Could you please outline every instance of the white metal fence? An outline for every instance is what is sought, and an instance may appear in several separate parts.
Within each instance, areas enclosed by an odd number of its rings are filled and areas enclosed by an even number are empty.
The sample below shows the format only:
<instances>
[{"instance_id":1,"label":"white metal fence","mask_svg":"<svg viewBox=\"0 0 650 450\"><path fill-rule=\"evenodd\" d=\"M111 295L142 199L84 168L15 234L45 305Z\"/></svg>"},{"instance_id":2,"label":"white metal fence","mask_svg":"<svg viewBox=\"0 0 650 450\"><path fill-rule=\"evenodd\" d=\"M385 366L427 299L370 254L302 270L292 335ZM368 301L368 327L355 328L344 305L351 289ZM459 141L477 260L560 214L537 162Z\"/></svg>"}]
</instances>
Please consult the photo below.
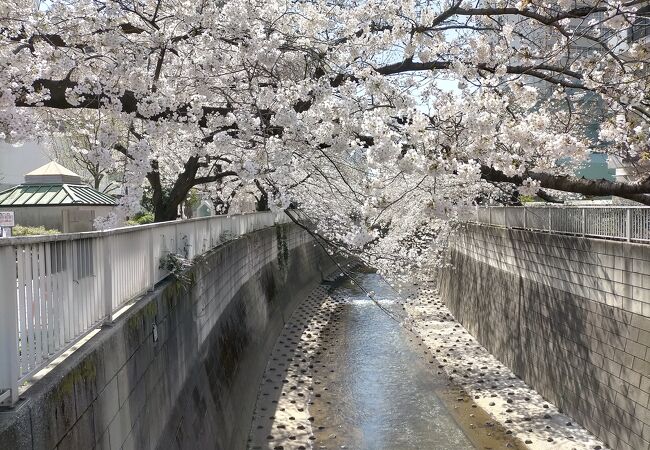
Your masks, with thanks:
<instances>
[{"instance_id":1,"label":"white metal fence","mask_svg":"<svg viewBox=\"0 0 650 450\"><path fill-rule=\"evenodd\" d=\"M641 242L650 242L650 207L618 207L614 206L600 207L581 207L561 206L543 207L539 206L531 207L478 207L462 216L460 220L495 226L533 230L538 231Z\"/></svg>"},{"instance_id":2,"label":"white metal fence","mask_svg":"<svg viewBox=\"0 0 650 450\"><path fill-rule=\"evenodd\" d=\"M18 398L19 386L31 377L86 334L103 322L112 320L114 314L136 297L150 289L169 274L159 267L161 258L170 253L179 254L190 259L226 241L249 232L290 220L283 214L263 212L243 215L219 216L122 228L105 231L33 237L0 239L0 404L14 404Z\"/></svg>"}]
</instances>

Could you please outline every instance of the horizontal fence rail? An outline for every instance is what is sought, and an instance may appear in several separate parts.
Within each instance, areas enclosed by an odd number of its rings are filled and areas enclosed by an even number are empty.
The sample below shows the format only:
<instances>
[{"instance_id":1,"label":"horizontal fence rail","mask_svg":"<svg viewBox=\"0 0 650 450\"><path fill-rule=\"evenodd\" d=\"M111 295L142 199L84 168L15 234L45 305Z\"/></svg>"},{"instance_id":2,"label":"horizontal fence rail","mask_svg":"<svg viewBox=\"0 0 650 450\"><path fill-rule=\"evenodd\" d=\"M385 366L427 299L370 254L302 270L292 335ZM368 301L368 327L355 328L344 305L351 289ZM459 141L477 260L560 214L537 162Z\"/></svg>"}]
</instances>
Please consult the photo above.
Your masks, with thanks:
<instances>
[{"instance_id":1,"label":"horizontal fence rail","mask_svg":"<svg viewBox=\"0 0 650 450\"><path fill-rule=\"evenodd\" d=\"M51 236L20 237L0 239L0 404L13 405L18 399L19 387L100 324L112 320L115 313L169 275L160 265L161 258L171 253L191 259L229 240L253 231L290 221L284 213L261 212L257 213L228 216L217 216L121 228L97 232L63 234Z\"/></svg>"},{"instance_id":2,"label":"horizontal fence rail","mask_svg":"<svg viewBox=\"0 0 650 450\"><path fill-rule=\"evenodd\" d=\"M562 206L544 207L540 206L528 207L509 207L495 206L493 207L476 207L472 210L466 210L458 217L461 221L501 227L522 229L562 234L567 234L608 239L623 240L630 242L650 242L650 207L620 207L614 206L582 207Z\"/></svg>"}]
</instances>

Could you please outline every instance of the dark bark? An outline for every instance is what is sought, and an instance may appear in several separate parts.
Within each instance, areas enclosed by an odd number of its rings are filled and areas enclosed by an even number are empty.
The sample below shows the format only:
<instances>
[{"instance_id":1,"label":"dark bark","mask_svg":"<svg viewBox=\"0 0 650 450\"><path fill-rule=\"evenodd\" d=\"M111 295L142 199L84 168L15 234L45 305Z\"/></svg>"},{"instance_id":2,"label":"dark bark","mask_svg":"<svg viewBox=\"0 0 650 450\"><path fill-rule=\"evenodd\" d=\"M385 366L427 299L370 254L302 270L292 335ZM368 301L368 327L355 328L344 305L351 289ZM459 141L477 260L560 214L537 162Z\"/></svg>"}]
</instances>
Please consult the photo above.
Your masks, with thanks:
<instances>
[{"instance_id":1,"label":"dark bark","mask_svg":"<svg viewBox=\"0 0 650 450\"><path fill-rule=\"evenodd\" d=\"M154 221L159 222L171 220L175 220L177 217L177 205L168 207L163 190L159 170L159 165L157 160L153 160L151 163L152 170L146 176L149 183L152 189L152 200L151 200L154 212Z\"/></svg>"},{"instance_id":2,"label":"dark bark","mask_svg":"<svg viewBox=\"0 0 650 450\"><path fill-rule=\"evenodd\" d=\"M203 176L197 176L198 171L202 168L206 168L207 164L201 161L199 156L194 155L189 158L184 165L183 171L179 173L170 191L165 195L160 178L159 168L157 160L152 162L152 170L146 175L153 191L152 200L154 211L154 221L158 222L178 219L178 208L186 199L191 188L198 185L218 181L229 176L236 176L236 172L230 171L225 171Z\"/></svg>"},{"instance_id":3,"label":"dark bark","mask_svg":"<svg viewBox=\"0 0 650 450\"><path fill-rule=\"evenodd\" d=\"M543 200L550 203L555 203L560 204L564 203L564 201L555 197L547 192L541 189L537 192L537 196L541 198Z\"/></svg>"},{"instance_id":4,"label":"dark bark","mask_svg":"<svg viewBox=\"0 0 650 450\"><path fill-rule=\"evenodd\" d=\"M256 211L269 211L269 198L268 193L257 179L253 180L260 193L259 197L256 195Z\"/></svg>"},{"instance_id":5,"label":"dark bark","mask_svg":"<svg viewBox=\"0 0 650 450\"><path fill-rule=\"evenodd\" d=\"M528 178L539 182L542 188L550 189L581 194L591 196L616 196L636 201L650 206L650 185L649 181L641 183L625 183L610 181L605 179L593 180L571 176L559 175L555 175L537 172L527 172L522 176L509 176L500 171L488 166L481 166L481 175L482 179L492 182L501 182L512 183L516 185L523 185L524 181Z\"/></svg>"},{"instance_id":6,"label":"dark bark","mask_svg":"<svg viewBox=\"0 0 650 450\"><path fill-rule=\"evenodd\" d=\"M584 77L580 73L561 67L542 64L537 65L523 66L507 66L506 70L508 74L528 75L553 84L561 85L565 87L585 90L589 90L581 80ZM451 68L451 62L447 61L419 62L415 62L411 60L405 60L375 69L379 74L386 75L392 75L418 71L447 70ZM496 71L497 67L481 63L476 65L476 69L492 73ZM569 77L572 79L564 79L559 77L562 76Z\"/></svg>"},{"instance_id":7,"label":"dark bark","mask_svg":"<svg viewBox=\"0 0 650 450\"><path fill-rule=\"evenodd\" d=\"M154 212L154 222L162 222L176 220L178 217L178 209L176 208L166 207L166 205L159 205Z\"/></svg>"},{"instance_id":8,"label":"dark bark","mask_svg":"<svg viewBox=\"0 0 650 450\"><path fill-rule=\"evenodd\" d=\"M109 97L104 94L83 96L79 104L72 104L66 98L66 90L76 88L78 83L66 78L61 80L41 79L35 81L32 86L37 93L46 88L50 94L49 98L40 101L38 107L48 107L58 109L99 109ZM181 119L187 116L191 106L187 104L173 110L166 110L158 114L147 117L141 115L138 111L138 99L134 91L126 90L118 99L122 106L122 112L134 114L137 118L150 121L158 121L166 119ZM198 122L200 126L207 126L207 116L212 114L225 115L234 110L230 107L204 106L203 113ZM37 107L37 105L27 101L23 96L18 96L15 104L19 107Z\"/></svg>"}]
</instances>

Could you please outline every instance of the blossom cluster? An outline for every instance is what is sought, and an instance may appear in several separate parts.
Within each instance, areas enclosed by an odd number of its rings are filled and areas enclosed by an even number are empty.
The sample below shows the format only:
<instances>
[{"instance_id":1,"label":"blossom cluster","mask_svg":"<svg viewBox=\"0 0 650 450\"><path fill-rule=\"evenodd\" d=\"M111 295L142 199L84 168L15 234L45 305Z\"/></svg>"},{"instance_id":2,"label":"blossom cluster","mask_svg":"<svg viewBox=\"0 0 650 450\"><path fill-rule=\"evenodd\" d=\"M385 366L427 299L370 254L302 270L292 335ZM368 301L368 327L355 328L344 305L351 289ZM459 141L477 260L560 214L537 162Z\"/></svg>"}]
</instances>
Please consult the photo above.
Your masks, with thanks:
<instances>
[{"instance_id":1,"label":"blossom cluster","mask_svg":"<svg viewBox=\"0 0 650 450\"><path fill-rule=\"evenodd\" d=\"M626 158L649 153L648 43L628 41L629 27L643 18L636 7L603 0L585 0L581 9L569 0L485 0L477 8L472 2L442 1L289 2L277 0L230 0L226 2L142 0L137 3L88 0L51 0L35 11L31 1L3 2L0 11L0 138L12 142L69 133L83 135L87 145L73 148L104 167L121 168L125 185L119 211L100 225L115 225L138 209L145 185L170 201L181 202L189 189L197 186L225 212L250 208L264 200L272 210L298 205L333 245L358 254L388 273L427 273L440 263L440 247L474 204L501 202L517 193L485 177L485 167L523 183L519 193L533 194L541 187L531 173L570 174L571 165L557 161L583 162L596 143ZM603 119L598 142L584 133L593 123L595 109Z\"/></svg>"}]
</instances>

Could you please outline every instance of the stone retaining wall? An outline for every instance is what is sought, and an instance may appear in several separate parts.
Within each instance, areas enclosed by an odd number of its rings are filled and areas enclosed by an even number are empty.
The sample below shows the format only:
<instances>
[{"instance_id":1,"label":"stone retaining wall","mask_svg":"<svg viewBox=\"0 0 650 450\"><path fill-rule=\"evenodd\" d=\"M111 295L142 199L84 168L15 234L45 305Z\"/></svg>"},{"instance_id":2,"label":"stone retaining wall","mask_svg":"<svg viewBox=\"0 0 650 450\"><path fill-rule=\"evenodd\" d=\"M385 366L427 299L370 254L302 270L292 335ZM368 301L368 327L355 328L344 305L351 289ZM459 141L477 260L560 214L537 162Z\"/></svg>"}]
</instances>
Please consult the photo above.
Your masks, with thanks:
<instances>
[{"instance_id":1,"label":"stone retaining wall","mask_svg":"<svg viewBox=\"0 0 650 450\"><path fill-rule=\"evenodd\" d=\"M105 449L218 449L229 450L245 448L258 385L270 350L284 322L298 302L322 280L322 273L329 270L330 262L305 231L293 225L285 225L252 233L209 252L192 269L194 283L188 291L170 280L138 302L112 325L103 329L84 346L27 391L25 398L12 410L0 413L0 449Z\"/></svg>"},{"instance_id":2,"label":"stone retaining wall","mask_svg":"<svg viewBox=\"0 0 650 450\"><path fill-rule=\"evenodd\" d=\"M439 279L440 294L454 315L486 348L541 394L615 449L650 450L650 246L473 225L469 225L453 238L449 251L451 266L441 272Z\"/></svg>"}]
</instances>

